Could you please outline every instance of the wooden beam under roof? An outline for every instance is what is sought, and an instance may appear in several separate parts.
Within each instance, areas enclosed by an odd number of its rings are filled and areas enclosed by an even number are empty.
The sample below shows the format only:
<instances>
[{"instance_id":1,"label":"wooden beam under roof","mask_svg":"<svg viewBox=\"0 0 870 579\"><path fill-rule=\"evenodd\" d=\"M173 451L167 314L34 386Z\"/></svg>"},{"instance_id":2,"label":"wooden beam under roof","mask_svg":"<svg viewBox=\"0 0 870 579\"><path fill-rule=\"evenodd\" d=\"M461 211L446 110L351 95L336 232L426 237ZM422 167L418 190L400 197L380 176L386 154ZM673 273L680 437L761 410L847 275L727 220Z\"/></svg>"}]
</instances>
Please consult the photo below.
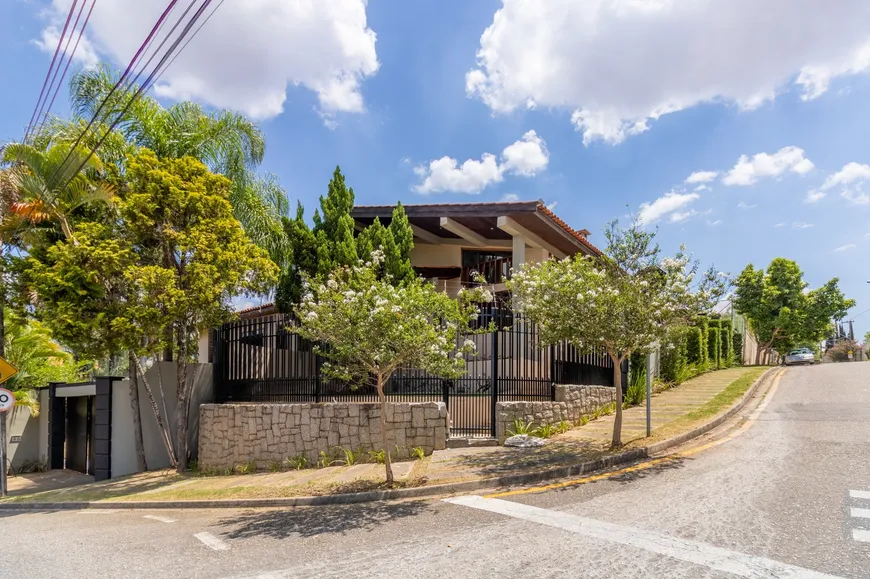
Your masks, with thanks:
<instances>
[{"instance_id":1,"label":"wooden beam under roof","mask_svg":"<svg viewBox=\"0 0 870 579\"><path fill-rule=\"evenodd\" d=\"M498 227L504 231L514 236L520 236L524 238L528 244L543 250L561 259L567 255L560 249L544 240L539 236L517 222L509 216L500 216L497 221Z\"/></svg>"},{"instance_id":2,"label":"wooden beam under roof","mask_svg":"<svg viewBox=\"0 0 870 579\"><path fill-rule=\"evenodd\" d=\"M441 227L455 234L464 239L473 245L480 247L484 247L488 244L488 240L483 236L471 230L471 229L449 217L440 217L440 223Z\"/></svg>"}]
</instances>

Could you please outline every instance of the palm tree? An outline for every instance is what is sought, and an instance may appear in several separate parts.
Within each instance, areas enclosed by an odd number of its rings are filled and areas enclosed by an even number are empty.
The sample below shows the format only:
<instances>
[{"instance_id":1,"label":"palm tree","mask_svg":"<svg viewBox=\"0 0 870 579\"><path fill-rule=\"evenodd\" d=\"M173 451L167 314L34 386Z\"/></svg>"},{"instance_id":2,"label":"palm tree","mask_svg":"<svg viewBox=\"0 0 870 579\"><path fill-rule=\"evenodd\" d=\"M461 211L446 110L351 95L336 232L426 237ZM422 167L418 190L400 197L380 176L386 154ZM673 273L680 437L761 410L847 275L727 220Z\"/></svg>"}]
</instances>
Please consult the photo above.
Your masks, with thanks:
<instances>
[{"instance_id":1,"label":"palm tree","mask_svg":"<svg viewBox=\"0 0 870 579\"><path fill-rule=\"evenodd\" d=\"M104 67L80 71L70 82L70 94L75 117L69 121L52 118L36 139L36 146L45 148L50 143L70 143L78 139L90 119L99 113L99 120L111 119L120 121L109 134L107 124L98 121L82 140L82 144L93 149L103 139L99 151L104 162L114 164L123 172L123 162L131 148L142 147L150 148L160 158L196 157L213 171L227 176L232 182L230 199L235 215L251 239L265 250L279 266L286 262L289 246L282 224L282 217L289 215L289 204L285 193L273 175L258 176L253 170L262 162L266 142L258 126L241 114L225 110L206 112L200 105L190 102L181 102L165 109L155 98L143 95L131 103L131 97L139 87L133 86L111 92L119 77L117 72Z\"/></svg>"},{"instance_id":2,"label":"palm tree","mask_svg":"<svg viewBox=\"0 0 870 579\"><path fill-rule=\"evenodd\" d=\"M88 174L93 172L100 173L104 170L99 158L80 148L72 150L68 145L60 144L43 151L26 144L13 143L6 146L1 160L12 165L6 176L16 190L17 198L9 206L9 217L35 227L44 222L53 222L57 224L66 239L77 246L70 219L71 214L84 205L96 202L107 202L113 195L113 188L106 181L89 179ZM84 172L76 171L82 165Z\"/></svg>"}]
</instances>

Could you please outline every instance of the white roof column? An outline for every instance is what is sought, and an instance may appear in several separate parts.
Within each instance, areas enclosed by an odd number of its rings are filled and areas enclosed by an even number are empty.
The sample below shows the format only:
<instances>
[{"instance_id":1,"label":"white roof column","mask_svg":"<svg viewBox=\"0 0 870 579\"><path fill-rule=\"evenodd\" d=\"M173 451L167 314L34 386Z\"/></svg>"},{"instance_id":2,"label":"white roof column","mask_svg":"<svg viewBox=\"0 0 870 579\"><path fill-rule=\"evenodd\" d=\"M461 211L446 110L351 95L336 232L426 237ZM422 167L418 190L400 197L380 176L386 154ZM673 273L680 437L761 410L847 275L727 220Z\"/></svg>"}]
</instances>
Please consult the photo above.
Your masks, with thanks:
<instances>
[{"instance_id":1,"label":"white roof column","mask_svg":"<svg viewBox=\"0 0 870 579\"><path fill-rule=\"evenodd\" d=\"M512 266L515 270L519 270L526 261L526 241L523 236L514 234L512 238Z\"/></svg>"}]
</instances>

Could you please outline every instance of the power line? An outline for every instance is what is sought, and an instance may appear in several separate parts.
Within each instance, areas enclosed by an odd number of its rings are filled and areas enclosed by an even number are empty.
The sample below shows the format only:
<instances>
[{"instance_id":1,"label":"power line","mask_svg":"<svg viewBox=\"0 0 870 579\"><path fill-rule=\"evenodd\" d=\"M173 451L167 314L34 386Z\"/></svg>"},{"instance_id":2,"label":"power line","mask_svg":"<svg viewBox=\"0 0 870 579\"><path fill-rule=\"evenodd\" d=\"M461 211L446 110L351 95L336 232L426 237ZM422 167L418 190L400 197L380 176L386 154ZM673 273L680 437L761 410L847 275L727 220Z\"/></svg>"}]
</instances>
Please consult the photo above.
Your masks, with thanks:
<instances>
[{"instance_id":1,"label":"power line","mask_svg":"<svg viewBox=\"0 0 870 579\"><path fill-rule=\"evenodd\" d=\"M124 117L132 105L144 92L150 88L157 73L170 58L178 46L211 3L213 0L206 0L194 14L152 72L138 90L133 94L125 107L105 132L99 142L92 148L87 156L73 173L73 177L83 169L115 127ZM165 43L197 0L193 0L188 8L182 15L178 22L168 34L160 46ZM150 60L136 76L136 80L150 61Z\"/></svg>"},{"instance_id":2,"label":"power line","mask_svg":"<svg viewBox=\"0 0 870 579\"><path fill-rule=\"evenodd\" d=\"M45 93L49 78L53 70L62 44L76 5L79 0L73 0L64 25L63 30L60 36L51 62L45 78L36 104L31 118L27 126L24 140L26 141L29 135L35 120Z\"/></svg>"},{"instance_id":3,"label":"power line","mask_svg":"<svg viewBox=\"0 0 870 579\"><path fill-rule=\"evenodd\" d=\"M78 35L72 50L68 55L66 64L48 106L45 110L39 127L34 131L34 135L38 135L41 131L51 110L68 71L90 18L97 0L93 0L89 10L82 26L78 31ZM79 19L87 1L82 2L82 9L79 14L73 27L73 33L75 32ZM69 47L69 39L66 46Z\"/></svg>"},{"instance_id":4,"label":"power line","mask_svg":"<svg viewBox=\"0 0 870 579\"><path fill-rule=\"evenodd\" d=\"M191 36L180 49L172 58L164 68L158 73L153 82L152 85L158 81L169 67L171 67L177 58L186 48L189 43L196 37L199 32L210 20L226 0L220 0L218 3L201 24L197 28Z\"/></svg>"},{"instance_id":5,"label":"power line","mask_svg":"<svg viewBox=\"0 0 870 579\"><path fill-rule=\"evenodd\" d=\"M137 61L150 44L153 38L160 28L163 22L179 0L170 0L168 5L152 28L150 32L139 48L121 76L101 102L90 121L70 149L64 159L49 179L53 181L55 177L65 170L68 161L83 139L97 120L109 100L130 73Z\"/></svg>"}]
</instances>

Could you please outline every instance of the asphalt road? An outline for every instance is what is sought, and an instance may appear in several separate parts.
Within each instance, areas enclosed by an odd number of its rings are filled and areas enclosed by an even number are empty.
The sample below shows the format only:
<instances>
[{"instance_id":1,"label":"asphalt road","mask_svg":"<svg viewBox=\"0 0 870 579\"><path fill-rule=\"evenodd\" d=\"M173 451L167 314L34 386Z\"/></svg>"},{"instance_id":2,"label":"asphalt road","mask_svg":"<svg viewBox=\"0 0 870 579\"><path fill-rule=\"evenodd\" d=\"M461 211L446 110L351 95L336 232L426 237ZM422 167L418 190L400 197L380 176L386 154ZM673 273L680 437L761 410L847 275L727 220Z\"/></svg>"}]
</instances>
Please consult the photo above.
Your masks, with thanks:
<instances>
[{"instance_id":1,"label":"asphalt road","mask_svg":"<svg viewBox=\"0 0 870 579\"><path fill-rule=\"evenodd\" d=\"M217 578L362 577L503 578L576 577L870 577L870 362L789 369L769 397L749 407L743 415L756 417L748 423L734 422L716 433L721 443L682 459L597 482L499 498L462 497L451 503L439 500L279 510L102 511L11 514L0 512L0 578L40 578L200 577Z\"/></svg>"}]
</instances>

